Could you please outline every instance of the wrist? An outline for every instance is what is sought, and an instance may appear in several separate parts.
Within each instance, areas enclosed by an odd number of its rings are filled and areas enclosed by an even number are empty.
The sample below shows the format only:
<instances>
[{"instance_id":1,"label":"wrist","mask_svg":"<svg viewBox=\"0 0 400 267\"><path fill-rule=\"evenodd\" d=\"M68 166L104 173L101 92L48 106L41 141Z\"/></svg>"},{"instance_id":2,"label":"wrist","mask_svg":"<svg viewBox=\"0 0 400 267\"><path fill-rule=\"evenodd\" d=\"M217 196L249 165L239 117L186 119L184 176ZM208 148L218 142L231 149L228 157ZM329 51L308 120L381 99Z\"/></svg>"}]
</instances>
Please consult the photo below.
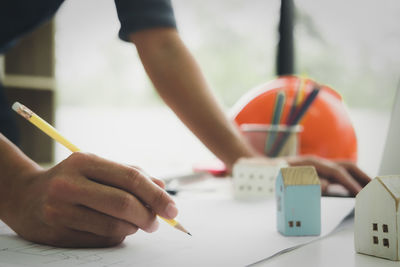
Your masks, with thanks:
<instances>
[{"instance_id":1,"label":"wrist","mask_svg":"<svg viewBox=\"0 0 400 267\"><path fill-rule=\"evenodd\" d=\"M32 184L37 180L36 177L44 170L39 166L35 164L31 166L25 166L21 168L9 175L1 177L0 186L2 187L0 201L0 219L15 230L11 225L15 226L19 222L20 222L23 215L26 211L22 204L22 203L26 202L26 197L32 193Z\"/></svg>"},{"instance_id":2,"label":"wrist","mask_svg":"<svg viewBox=\"0 0 400 267\"><path fill-rule=\"evenodd\" d=\"M4 220L10 210L13 210L13 206L17 205L18 200L23 192L23 188L26 187L42 168L35 163L29 166L25 166L17 167L13 170L7 172L0 176L0 219Z\"/></svg>"},{"instance_id":3,"label":"wrist","mask_svg":"<svg viewBox=\"0 0 400 267\"><path fill-rule=\"evenodd\" d=\"M29 158L20 150L0 133L0 173L1 171L0 180L0 219L3 220L6 213L10 206L13 205L12 200L13 199L17 198L16 194L18 194L17 189L19 184L24 184L27 177L31 177L33 173L38 171L42 168Z\"/></svg>"}]
</instances>

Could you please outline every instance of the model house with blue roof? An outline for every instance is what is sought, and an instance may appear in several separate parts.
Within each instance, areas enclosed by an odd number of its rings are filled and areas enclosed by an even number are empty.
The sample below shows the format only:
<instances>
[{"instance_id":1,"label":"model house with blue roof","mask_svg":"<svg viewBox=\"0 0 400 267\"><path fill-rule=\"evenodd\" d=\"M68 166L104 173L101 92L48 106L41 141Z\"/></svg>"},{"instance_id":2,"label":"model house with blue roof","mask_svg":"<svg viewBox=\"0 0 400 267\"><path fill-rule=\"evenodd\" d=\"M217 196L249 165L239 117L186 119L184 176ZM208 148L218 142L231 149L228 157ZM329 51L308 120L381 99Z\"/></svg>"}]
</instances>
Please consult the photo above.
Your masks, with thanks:
<instances>
[{"instance_id":1,"label":"model house with blue roof","mask_svg":"<svg viewBox=\"0 0 400 267\"><path fill-rule=\"evenodd\" d=\"M279 232L287 236L296 236L319 235L321 231L321 191L320 180L314 167L310 166L303 166L299 167L294 167L282 168L279 173L276 182L276 190L275 188L277 207L277 227Z\"/></svg>"}]
</instances>

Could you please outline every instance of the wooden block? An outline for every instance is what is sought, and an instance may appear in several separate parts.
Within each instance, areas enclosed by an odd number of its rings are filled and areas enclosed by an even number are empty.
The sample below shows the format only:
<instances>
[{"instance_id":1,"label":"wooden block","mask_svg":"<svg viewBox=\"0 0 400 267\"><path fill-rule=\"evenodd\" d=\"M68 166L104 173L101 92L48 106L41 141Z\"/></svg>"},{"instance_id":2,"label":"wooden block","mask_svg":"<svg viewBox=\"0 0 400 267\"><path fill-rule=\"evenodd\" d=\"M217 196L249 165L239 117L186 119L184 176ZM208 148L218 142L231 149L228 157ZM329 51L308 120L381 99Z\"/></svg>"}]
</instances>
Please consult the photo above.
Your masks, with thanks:
<instances>
[{"instance_id":1,"label":"wooden block","mask_svg":"<svg viewBox=\"0 0 400 267\"><path fill-rule=\"evenodd\" d=\"M3 84L5 88L5 92L11 107L12 103L17 101L27 106L44 119L54 126L55 94L55 75L54 67L55 63L54 52L55 48L54 33L55 26L53 20L45 23L32 32L19 39L16 45L7 52L4 59L4 75ZM53 141L47 136L35 127L19 116L16 116L17 120L17 124L20 131L20 148L30 157L34 160L40 163L51 163L54 161L53 150Z\"/></svg>"}]
</instances>

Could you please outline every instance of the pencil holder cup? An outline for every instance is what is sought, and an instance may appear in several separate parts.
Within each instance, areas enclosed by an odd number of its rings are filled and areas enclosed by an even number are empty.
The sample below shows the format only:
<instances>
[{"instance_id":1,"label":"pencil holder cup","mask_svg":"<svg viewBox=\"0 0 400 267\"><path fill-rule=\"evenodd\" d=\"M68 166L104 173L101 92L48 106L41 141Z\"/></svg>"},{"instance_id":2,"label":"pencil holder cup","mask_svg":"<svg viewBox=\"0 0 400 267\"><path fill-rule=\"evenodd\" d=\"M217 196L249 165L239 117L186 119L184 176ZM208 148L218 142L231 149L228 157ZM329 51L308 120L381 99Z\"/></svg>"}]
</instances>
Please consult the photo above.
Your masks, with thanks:
<instances>
[{"instance_id":1,"label":"pencil holder cup","mask_svg":"<svg viewBox=\"0 0 400 267\"><path fill-rule=\"evenodd\" d=\"M265 155L269 157L273 157L290 156L298 155L299 151L300 143L300 134L303 129L301 125L290 126L284 125L255 124L254 124L240 124L240 129L244 136L255 149L260 153Z\"/></svg>"}]
</instances>

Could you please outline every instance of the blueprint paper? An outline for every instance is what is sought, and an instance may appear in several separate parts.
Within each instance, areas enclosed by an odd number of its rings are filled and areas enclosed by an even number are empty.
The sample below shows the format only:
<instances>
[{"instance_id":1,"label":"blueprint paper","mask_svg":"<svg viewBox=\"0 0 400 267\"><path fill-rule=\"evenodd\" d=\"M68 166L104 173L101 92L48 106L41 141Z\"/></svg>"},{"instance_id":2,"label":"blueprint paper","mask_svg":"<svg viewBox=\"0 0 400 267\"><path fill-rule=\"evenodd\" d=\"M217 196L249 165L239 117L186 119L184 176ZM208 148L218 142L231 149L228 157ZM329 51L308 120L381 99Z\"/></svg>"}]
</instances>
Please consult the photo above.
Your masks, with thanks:
<instances>
[{"instance_id":1,"label":"blueprint paper","mask_svg":"<svg viewBox=\"0 0 400 267\"><path fill-rule=\"evenodd\" d=\"M151 235L140 231L124 240L124 243L116 247L101 249L63 249L35 244L25 241L17 236L7 227L0 224L0 266L118 266L242 266L251 264L293 247L310 242L332 232L339 224L352 210L354 206L354 199L348 198L322 198L321 206L322 218L322 231L321 236L302 237L284 237L276 231L275 199L242 202L232 198L231 185L228 179L213 179L203 184L203 189L209 187L216 189L213 193L206 194L182 193L176 199L179 210L178 221L192 233L192 237L176 230L161 221L159 230Z\"/></svg>"}]
</instances>

